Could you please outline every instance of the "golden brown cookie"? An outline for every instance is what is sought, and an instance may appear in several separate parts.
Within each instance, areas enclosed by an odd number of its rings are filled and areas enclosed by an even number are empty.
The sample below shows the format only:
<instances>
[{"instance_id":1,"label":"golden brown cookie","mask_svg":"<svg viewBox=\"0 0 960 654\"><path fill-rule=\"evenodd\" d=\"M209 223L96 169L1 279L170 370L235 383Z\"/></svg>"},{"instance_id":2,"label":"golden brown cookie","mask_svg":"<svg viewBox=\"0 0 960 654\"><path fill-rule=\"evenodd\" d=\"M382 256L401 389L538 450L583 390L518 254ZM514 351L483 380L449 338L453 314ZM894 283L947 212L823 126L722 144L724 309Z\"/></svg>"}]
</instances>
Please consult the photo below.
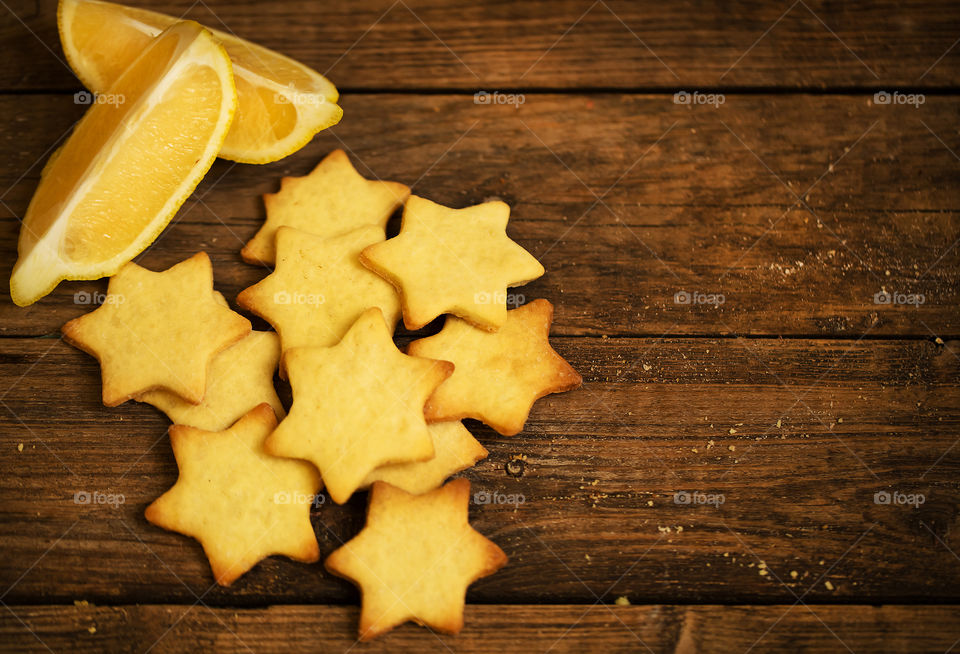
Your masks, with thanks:
<instances>
[{"instance_id":1,"label":"golden brown cookie","mask_svg":"<svg viewBox=\"0 0 960 654\"><path fill-rule=\"evenodd\" d=\"M401 293L404 323L408 329L419 329L443 313L452 313L486 330L495 331L506 321L508 287L520 285L539 278L545 269L534 257L505 234L510 208L503 202L489 202L461 209L448 208L417 196L411 196L405 205L401 229L397 237L367 247L361 254L362 263L393 283Z\"/></svg>"},{"instance_id":2,"label":"golden brown cookie","mask_svg":"<svg viewBox=\"0 0 960 654\"><path fill-rule=\"evenodd\" d=\"M275 259L275 232L279 226L286 225L323 237L332 237L369 224L385 228L390 217L406 200L410 192L409 187L396 182L367 180L357 172L342 149L331 152L308 176L283 178L279 193L265 195L266 222L240 252L244 260L251 263L272 264Z\"/></svg>"},{"instance_id":3,"label":"golden brown cookie","mask_svg":"<svg viewBox=\"0 0 960 654\"><path fill-rule=\"evenodd\" d=\"M178 395L186 401L196 404L203 400L208 367L214 356L247 335L251 329L250 321L219 303L214 295L212 266L205 252L200 253L162 272L151 271L129 262L109 282L107 297L99 308L65 324L62 329L66 341L98 358L101 367L103 403L108 406L115 406L150 390L163 389Z\"/></svg>"},{"instance_id":4,"label":"golden brown cookie","mask_svg":"<svg viewBox=\"0 0 960 654\"><path fill-rule=\"evenodd\" d=\"M384 465L372 471L364 481L361 487L366 487L377 481L383 481L411 493L419 494L432 490L442 485L445 480L452 475L471 466L487 456L488 452L472 435L459 420L428 424L428 428L433 439L435 454L433 458L425 461Z\"/></svg>"},{"instance_id":5,"label":"golden brown cookie","mask_svg":"<svg viewBox=\"0 0 960 654\"><path fill-rule=\"evenodd\" d=\"M190 426L209 431L222 431L259 404L265 402L269 403L279 418L284 416L285 412L273 384L274 373L277 369L280 355L280 340L276 333L252 331L245 337L216 356L212 361L208 372L206 390L203 400L200 404L190 404L171 392L163 390L148 391L135 399L151 404L162 411L176 424Z\"/></svg>"},{"instance_id":6,"label":"golden brown cookie","mask_svg":"<svg viewBox=\"0 0 960 654\"><path fill-rule=\"evenodd\" d=\"M215 579L220 585L227 586L268 555L284 555L301 562L313 562L319 559L319 547L308 515L321 484L317 471L309 463L270 456L263 448L264 440L277 423L271 406L263 402L225 431L209 432L176 424L170 428L170 439L179 469L179 478L173 487L146 508L146 519L155 525L193 537L200 542L209 560Z\"/></svg>"},{"instance_id":7,"label":"golden brown cookie","mask_svg":"<svg viewBox=\"0 0 960 654\"><path fill-rule=\"evenodd\" d=\"M383 482L374 483L370 494L366 525L357 536L335 551L325 561L325 567L332 573L347 579L359 587L363 596L359 630L359 640L369 640L408 620L412 620L437 631L456 634L462 628L466 589L474 581L495 572L506 564L508 558L499 547L471 527L468 522L470 483L464 479L458 479L423 495L414 495Z\"/></svg>"},{"instance_id":8,"label":"golden brown cookie","mask_svg":"<svg viewBox=\"0 0 960 654\"><path fill-rule=\"evenodd\" d=\"M256 284L242 291L236 299L240 305L268 321L279 333L284 352L293 347L335 345L365 309L379 306L391 330L400 317L399 296L390 284L360 264L359 253L366 246L384 240L384 230L379 226L367 225L336 237L322 238L293 228L282 226L276 232L277 258L275 271Z\"/></svg>"},{"instance_id":9,"label":"golden brown cookie","mask_svg":"<svg viewBox=\"0 0 960 654\"><path fill-rule=\"evenodd\" d=\"M426 460L434 456L433 442L424 419L423 407L427 398L454 369L449 362L408 356L397 350L379 309L373 308L364 312L336 346L291 348L283 354L283 362L292 388L293 400L289 414L266 441L266 449L274 455L308 460L318 468L331 498L338 503L345 503L372 470L384 464Z\"/></svg>"},{"instance_id":10,"label":"golden brown cookie","mask_svg":"<svg viewBox=\"0 0 960 654\"><path fill-rule=\"evenodd\" d=\"M438 334L409 343L408 354L451 361L456 366L453 375L438 388L426 403L425 413L429 421L438 421L471 418L479 419L504 435L514 435L522 429L533 403L544 395L573 389L581 385L581 376L551 348L548 338L554 307L546 300L540 299L508 312L506 323L495 333L485 332L454 316L448 316L443 328Z\"/></svg>"}]
</instances>

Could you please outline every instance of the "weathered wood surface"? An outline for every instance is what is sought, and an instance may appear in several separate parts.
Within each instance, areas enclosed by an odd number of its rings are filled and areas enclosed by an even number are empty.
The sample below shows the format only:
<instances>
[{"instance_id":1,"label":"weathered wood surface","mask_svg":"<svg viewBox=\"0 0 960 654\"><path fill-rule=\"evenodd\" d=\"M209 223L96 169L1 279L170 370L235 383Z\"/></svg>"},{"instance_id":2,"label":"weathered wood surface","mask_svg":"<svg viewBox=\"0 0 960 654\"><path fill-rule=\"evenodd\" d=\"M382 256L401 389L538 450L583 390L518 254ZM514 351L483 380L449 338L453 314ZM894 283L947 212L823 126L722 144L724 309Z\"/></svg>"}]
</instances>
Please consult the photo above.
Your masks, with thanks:
<instances>
[{"instance_id":1,"label":"weathered wood surface","mask_svg":"<svg viewBox=\"0 0 960 654\"><path fill-rule=\"evenodd\" d=\"M928 0L839 3L817 0L775 3L750 0L716 3L615 0L502 0L480 3L469 0L367 0L335 3L306 0L176 1L127 0L127 3L185 17L238 34L289 55L329 75L342 89L441 89L718 87L819 87L948 86L960 83L960 52L954 47L960 25L960 12L952 0ZM0 22L5 55L0 62L0 90L79 88L78 83L63 61L56 29L56 3L52 0L6 0Z\"/></svg>"},{"instance_id":2,"label":"weathered wood surface","mask_svg":"<svg viewBox=\"0 0 960 654\"><path fill-rule=\"evenodd\" d=\"M714 335L719 334L948 337L960 335L960 198L958 190L960 100L931 95L922 107L872 105L868 95L730 95L720 107L675 105L670 95L529 95L522 107L475 105L470 95L407 96L357 94L343 99L348 119L298 153L271 166L245 166L219 161L162 237L138 261L159 270L206 248L214 260L217 285L229 298L267 273L241 262L237 251L264 219L260 194L277 190L281 176L305 174L329 150L347 146L361 172L414 185L415 192L457 207L499 196L513 206L510 234L544 262L548 275L516 293L554 301L557 335ZM5 156L0 163L0 279L6 280L15 258L18 217L24 214L47 152L82 113L65 95L0 96L0 114L14 117L0 126ZM51 334L90 306L75 303L75 293L104 292L105 282L63 283L54 294L25 310L11 304L5 282L0 290L0 333L7 336ZM677 292L724 295L722 306L676 304ZM876 304L874 295L885 290L903 297L922 296L923 304Z\"/></svg>"},{"instance_id":3,"label":"weathered wood surface","mask_svg":"<svg viewBox=\"0 0 960 654\"><path fill-rule=\"evenodd\" d=\"M501 652L505 651L706 653L753 652L886 652L942 654L955 644L960 608L953 606L788 606L732 606L486 605L466 607L466 626L459 636L443 636L406 624L376 641L355 646L362 652ZM211 609L203 606L163 605L101 607L91 606L14 606L0 612L0 650L23 652L142 652L148 649L157 653L210 651L227 652L343 652L354 649L357 608L322 606L280 606L263 609Z\"/></svg>"},{"instance_id":4,"label":"weathered wood surface","mask_svg":"<svg viewBox=\"0 0 960 654\"><path fill-rule=\"evenodd\" d=\"M159 270L205 248L214 260L217 288L230 297L268 272L241 262L237 251L264 218L260 194L277 190L281 176L305 174L327 151L344 146L364 174L402 181L431 199L458 207L499 197L513 206L510 234L543 261L548 275L516 292L525 298L546 297L556 304L555 346L585 376L583 389L538 402L522 435L507 439L471 421L491 456L464 474L479 492L523 495L523 503L471 505L471 521L509 554L508 567L470 587L465 631L453 639L406 624L364 650L415 651L944 652L958 647L960 437L960 7L952 1L670 3L620 0L360 0L356 3L128 0L233 31L325 71L343 91L344 121L292 157L262 168L218 162L163 236L138 261ZM56 338L61 324L91 308L84 300L106 288L105 281L66 283L31 309L14 308L6 291L19 225L46 157L83 113L70 97L81 86L61 60L53 0L6 0L0 9L0 264L0 641L3 651L344 651L353 647L359 595L354 587L314 566L271 557L226 590L215 586L198 543L145 523L143 508L177 478L163 417L147 405L101 406L96 362ZM362 527L363 494L342 507L325 503L312 516L324 555ZM874 91L923 92L921 105L875 105ZM673 92L722 92L718 106L675 103ZM477 90L521 93L515 104L476 104ZM676 303L677 292L724 295L720 306ZM75 503L77 492L112 494L118 505ZM915 304L875 303L883 290ZM610 606L621 595L636 606Z\"/></svg>"},{"instance_id":5,"label":"weathered wood surface","mask_svg":"<svg viewBox=\"0 0 960 654\"><path fill-rule=\"evenodd\" d=\"M524 503L472 505L473 524L507 551L509 566L471 587L469 600L486 603L592 603L597 595L626 596L636 603L792 603L798 595L813 603L953 602L960 577L956 523L960 496L960 448L955 447L960 419L960 342L868 340L681 339L555 338L555 348L585 375L583 389L541 400L520 436L505 439L473 422L469 425L492 453L466 474L477 491L524 495ZM0 339L0 522L4 536L0 578L5 603L68 603L75 599L114 604L170 602L191 604L199 594L212 606L260 606L276 603L345 603L358 599L353 586L324 572L321 567L271 557L227 590L215 586L198 543L150 525L143 518L144 507L177 479L161 414L146 405L127 404L110 411L99 404L98 370L93 359L56 339ZM363 495L340 507L327 502L313 514L324 556L363 525ZM925 495L918 507L876 504L875 492ZM76 492L124 495L123 504L76 505ZM682 492L725 495L722 505L682 504Z\"/></svg>"}]
</instances>

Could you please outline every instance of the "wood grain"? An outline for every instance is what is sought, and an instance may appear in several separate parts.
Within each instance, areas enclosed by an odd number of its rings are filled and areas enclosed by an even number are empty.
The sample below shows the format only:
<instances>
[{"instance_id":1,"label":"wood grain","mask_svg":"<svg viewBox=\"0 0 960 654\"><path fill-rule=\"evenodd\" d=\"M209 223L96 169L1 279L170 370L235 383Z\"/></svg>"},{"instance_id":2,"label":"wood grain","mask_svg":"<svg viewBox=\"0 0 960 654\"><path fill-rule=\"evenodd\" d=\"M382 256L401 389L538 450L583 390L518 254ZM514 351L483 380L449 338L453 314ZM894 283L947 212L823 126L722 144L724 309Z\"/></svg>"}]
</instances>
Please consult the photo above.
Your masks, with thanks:
<instances>
[{"instance_id":1,"label":"wood grain","mask_svg":"<svg viewBox=\"0 0 960 654\"><path fill-rule=\"evenodd\" d=\"M292 157L266 167L218 163L161 238L138 261L159 270L206 248L214 261L217 286L230 298L268 272L241 262L237 251L264 219L260 194L277 190L281 176L306 174L330 149L348 147L358 168L367 174L412 184L415 192L456 207L498 197L513 206L510 234L544 262L547 276L515 292L529 299L546 296L556 304L555 333L566 335L753 335L950 337L960 335L960 195L956 182L960 139L955 131L960 99L931 96L921 108L873 106L865 96L730 95L721 107L675 105L669 95L532 95L521 108L474 105L470 95L407 96L358 94L343 100L348 119ZM6 280L15 258L16 217L24 214L47 152L82 113L63 95L0 97L0 112L17 118L0 126L0 139L8 153L0 167L0 278ZM104 292L105 282L63 283L53 294L27 310L11 305L5 283L0 296L0 333L7 336L51 334L90 306L75 303L75 293ZM676 293L723 294L724 304L676 304ZM923 298L923 304L875 304L875 295L884 291Z\"/></svg>"},{"instance_id":2,"label":"wood grain","mask_svg":"<svg viewBox=\"0 0 960 654\"><path fill-rule=\"evenodd\" d=\"M960 570L955 557L960 484L960 448L955 447L960 419L960 344L897 340L649 339L555 338L555 347L585 376L583 389L541 400L520 436L506 439L475 423L469 425L492 453L467 474L475 492L524 495L524 502L475 504L470 512L476 528L499 544L511 559L507 567L470 588L470 601L488 603L592 603L598 597L628 596L635 603L791 603L801 596L811 603L949 602L955 599ZM177 479L162 416L147 405L128 404L110 411L99 404L98 372L93 359L56 339L0 339L0 379L7 380L0 396L0 520L5 536L0 578L5 603L65 603L82 598L98 603L204 602L224 606L356 602L355 588L313 566L271 557L227 590L215 587L201 549L194 541L146 524L142 509ZM313 515L322 553L329 553L363 526L363 496L341 507L326 502ZM876 504L875 492L925 495L918 507ZM75 492L123 495L123 504L75 504ZM720 506L705 505L695 493L725 496Z\"/></svg>"},{"instance_id":3,"label":"wood grain","mask_svg":"<svg viewBox=\"0 0 960 654\"><path fill-rule=\"evenodd\" d=\"M582 389L538 401L522 434L509 439L469 420L491 456L464 473L477 493L470 520L510 556L508 567L469 588L466 629L459 637L440 637L410 624L363 648L370 651L943 652L957 648L960 508L960 202L960 6L953 0L776 3L621 0L369 0L333 3L308 0L126 0L252 38L326 73L341 88L345 119L294 156L264 167L218 162L160 239L137 260L159 270L204 249L213 258L217 288L231 298L269 271L242 263L237 252L264 219L260 195L277 190L281 176L305 174L331 149L344 147L363 174L409 183L418 194L455 207L500 198L513 206L509 234L543 261L547 276L515 292L517 299L549 298L556 306L553 344L585 376ZM45 160L84 112L71 98L81 88L59 50L55 0L5 0L0 8L0 280L0 651L349 651L355 644L359 592L316 566L269 558L227 590L216 586L198 543L146 523L143 508L177 479L163 415L147 405L101 406L96 362L58 339L60 325L90 309L107 281L65 283L32 308L13 307L6 289L20 224ZM362 528L365 495L341 507L327 501L311 515L323 555ZM874 105L875 91L922 92L920 105ZM715 105L676 103L675 91L714 93ZM520 94L481 104L476 91ZM682 303L697 296L723 295L722 304ZM77 504L82 494L105 494L106 503Z\"/></svg>"},{"instance_id":4,"label":"wood grain","mask_svg":"<svg viewBox=\"0 0 960 654\"><path fill-rule=\"evenodd\" d=\"M467 0L370 0L323 4L306 0L272 0L268 6L253 0L210 0L206 2L126 0L132 4L188 18L238 34L293 57L329 75L343 89L457 89L556 88L855 87L932 87L958 84L960 53L954 47L960 20L957 5L949 0L896 2L835 3L824 0L784 3L741 0L726 3L664 2L625 0L500 0L478 3ZM0 30L7 55L0 62L0 90L80 88L63 60L56 28L56 4L51 0L8 0L0 20Z\"/></svg>"},{"instance_id":5,"label":"wood grain","mask_svg":"<svg viewBox=\"0 0 960 654\"><path fill-rule=\"evenodd\" d=\"M362 647L364 652L503 652L522 647L524 651L582 652L587 651L708 653L801 651L813 653L838 651L933 652L940 654L952 645L960 608L953 606L862 606L832 605L811 607L783 605L761 606L608 606L470 605L466 611L466 626L459 636L439 636L409 623ZM13 606L0 613L0 651L45 652L49 650L132 652L195 652L199 648L228 652L339 652L353 649L358 610L354 607L289 605L258 609L213 609L202 606L149 605L100 607L92 606Z\"/></svg>"}]
</instances>

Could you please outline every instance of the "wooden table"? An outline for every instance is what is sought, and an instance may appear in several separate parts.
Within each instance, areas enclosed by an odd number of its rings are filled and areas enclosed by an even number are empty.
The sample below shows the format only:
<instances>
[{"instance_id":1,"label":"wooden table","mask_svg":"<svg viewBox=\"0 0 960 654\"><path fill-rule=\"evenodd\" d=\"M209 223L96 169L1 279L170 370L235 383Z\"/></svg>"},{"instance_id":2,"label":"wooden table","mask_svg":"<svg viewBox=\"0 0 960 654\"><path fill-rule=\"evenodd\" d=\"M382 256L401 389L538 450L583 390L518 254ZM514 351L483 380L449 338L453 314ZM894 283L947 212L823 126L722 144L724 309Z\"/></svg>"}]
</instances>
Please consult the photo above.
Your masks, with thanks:
<instances>
[{"instance_id":1,"label":"wooden table","mask_svg":"<svg viewBox=\"0 0 960 654\"><path fill-rule=\"evenodd\" d=\"M265 217L260 195L278 189L280 176L305 174L327 151L343 146L364 174L409 183L416 193L455 207L500 197L513 207L510 234L547 266L546 276L516 292L555 303L554 345L585 376L582 389L538 402L523 433L508 439L472 422L491 456L464 474L479 489L524 495L524 504L472 506L471 519L511 557L506 569L470 587L466 629L457 637L440 637L410 624L356 651L946 652L960 639L960 309L960 9L954 0L868 3L797 2L360 0L356 2L135 0L143 5L234 31L327 72L343 91L344 120L291 158L262 167L218 162L160 239L137 261L160 270L203 248L214 260L217 287L230 299L266 272L241 262L238 251ZM79 294L105 291L101 281L66 283L30 309L0 303L0 649L47 651L341 651L353 648L359 593L321 568L271 557L227 590L215 585L198 543L147 524L142 510L177 478L163 416L146 405L101 406L96 361L59 340L59 326L90 308ZM85 109L71 100L80 85L63 63L51 0L3 0L0 21L5 54L0 59L0 243L4 281L14 261L18 228L43 163ZM324 555L362 526L363 495L343 506L323 505L313 517ZM77 491L123 494L123 505L77 506ZM497 92L490 103L476 102L476 91Z\"/></svg>"}]
</instances>

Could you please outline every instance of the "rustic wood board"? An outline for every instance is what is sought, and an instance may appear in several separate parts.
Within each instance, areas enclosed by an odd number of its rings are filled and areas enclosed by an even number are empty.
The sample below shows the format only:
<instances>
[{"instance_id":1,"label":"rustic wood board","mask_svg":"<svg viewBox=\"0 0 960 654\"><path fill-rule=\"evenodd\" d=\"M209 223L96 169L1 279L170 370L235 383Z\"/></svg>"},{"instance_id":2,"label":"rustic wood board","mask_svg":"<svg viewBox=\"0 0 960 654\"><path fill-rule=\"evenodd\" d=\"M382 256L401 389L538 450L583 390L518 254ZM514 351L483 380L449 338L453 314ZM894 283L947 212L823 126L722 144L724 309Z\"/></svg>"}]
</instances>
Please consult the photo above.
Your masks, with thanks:
<instances>
[{"instance_id":1,"label":"rustic wood board","mask_svg":"<svg viewBox=\"0 0 960 654\"><path fill-rule=\"evenodd\" d=\"M402 626L379 640L358 646L348 633L357 620L358 610L352 607L278 605L267 609L212 609L204 606L158 605L111 607L83 606L14 606L0 612L0 642L23 653L69 650L73 652L154 652L161 653L208 651L239 652L317 652L357 650L365 652L484 652L521 651L582 652L663 652L721 654L732 652L808 652L812 654L842 651L942 654L955 644L952 634L960 617L959 607L938 605L869 607L841 605L810 606L792 605L745 606L619 606L589 605L471 605L466 610L467 627L458 638L427 633L411 625Z\"/></svg>"},{"instance_id":2,"label":"rustic wood board","mask_svg":"<svg viewBox=\"0 0 960 654\"><path fill-rule=\"evenodd\" d=\"M460 89L551 88L860 87L954 87L960 79L960 52L954 47L960 25L952 0L926 0L843 3L814 0L774 3L751 0L717 3L616 0L502 0L480 3L469 0L365 0L335 3L292 0L213 2L129 0L128 4L147 7L231 31L289 55L330 75L342 89ZM5 0L8 11L0 12L0 31L9 54L0 61L0 89L76 89L80 87L63 62L56 30L56 4L51 0Z\"/></svg>"},{"instance_id":3,"label":"rustic wood board","mask_svg":"<svg viewBox=\"0 0 960 654\"><path fill-rule=\"evenodd\" d=\"M604 591L640 602L789 602L803 592L812 601L946 601L955 597L960 577L954 538L959 496L960 448L954 448L960 416L958 342L805 340L743 339L588 339L555 338L555 347L585 374L583 389L539 402L523 434L509 439L470 423L492 455L465 474L478 490L525 496L522 505L478 505L471 508L476 527L499 543L510 557L510 566L470 587L470 600L497 603L507 597L520 602L589 602ZM0 339L0 375L15 382L2 398L1 519L7 533L0 579L12 581L35 561L35 566L11 589L5 601L188 602L204 591L206 603L234 605L354 601L354 587L314 566L271 558L229 589L215 588L200 547L193 541L148 525L142 516L144 507L176 480L176 468L165 433L166 420L149 406L130 404L110 411L100 405L96 361L57 339ZM313 515L324 555L362 526L362 496L343 507L325 503ZM883 491L925 495L920 507L876 505L874 493ZM76 506L75 492L124 495L122 506ZM721 507L677 504L677 493L724 494ZM518 454L527 457L520 472L508 465Z\"/></svg>"},{"instance_id":4,"label":"rustic wood board","mask_svg":"<svg viewBox=\"0 0 960 654\"><path fill-rule=\"evenodd\" d=\"M204 248L214 261L217 288L230 299L269 271L242 263L237 252L264 219L260 195L277 190L281 176L306 174L328 151L343 146L364 175L406 182L419 194L456 207L500 197L513 207L509 234L543 261L548 275L516 292L518 299L549 298L556 306L553 344L584 376L583 388L538 402L523 433L510 439L468 420L491 456L463 474L476 490L523 496L522 504L472 504L471 521L511 557L507 568L469 587L466 629L454 638L407 624L363 649L372 651L945 652L960 646L960 481L960 12L954 1L661 3L619 0L359 0L355 3L129 0L236 32L327 72L343 92L344 121L291 157L265 167L218 162L163 235L138 261L160 270ZM101 406L96 361L59 340L60 325L89 310L106 281L67 283L27 310L12 306L5 283L15 259L18 228L46 158L84 112L71 98L80 85L62 62L53 0L6 0L0 4L0 145L0 581L0 651L357 651L358 590L316 566L270 557L227 590L215 585L198 543L146 523L143 508L177 478L163 415L146 405ZM362 528L364 495L341 507L326 502L311 515L323 555ZM919 106L876 104L874 92L922 93ZM714 105L677 103L679 91L721 94ZM113 494L116 506L76 504L77 492ZM513 93L514 104L477 103L476 91ZM723 295L723 304L684 304L685 294ZM886 291L913 303L881 303Z\"/></svg>"},{"instance_id":5,"label":"rustic wood board","mask_svg":"<svg viewBox=\"0 0 960 654\"><path fill-rule=\"evenodd\" d=\"M469 95L357 95L344 97L347 119L294 155L268 167L218 163L160 240L138 260L145 266L160 270L205 248L214 260L217 286L230 298L269 272L240 262L239 249L263 221L261 194L277 190L281 176L306 174L330 149L347 147L364 173L412 184L416 193L457 207L501 197L513 206L510 233L544 262L548 274L516 292L526 298L547 297L557 305L554 333L563 335L770 334L846 337L904 335L926 338L960 336L960 197L956 184L960 100L934 96L921 108L872 106L864 96L737 95L718 108L681 106L664 95L534 95L520 108L475 105ZM10 155L0 162L0 238L0 278L6 279L15 258L18 223L9 217L23 215L49 148L82 113L66 96L0 96L0 114L19 115L0 127L0 138ZM26 310L10 304L6 284L0 290L0 334L48 335L90 307L75 302L105 291L105 282L63 283L53 294ZM723 294L725 302L720 306L676 304L676 293ZM923 304L876 304L875 295L883 291L923 297Z\"/></svg>"}]
</instances>

